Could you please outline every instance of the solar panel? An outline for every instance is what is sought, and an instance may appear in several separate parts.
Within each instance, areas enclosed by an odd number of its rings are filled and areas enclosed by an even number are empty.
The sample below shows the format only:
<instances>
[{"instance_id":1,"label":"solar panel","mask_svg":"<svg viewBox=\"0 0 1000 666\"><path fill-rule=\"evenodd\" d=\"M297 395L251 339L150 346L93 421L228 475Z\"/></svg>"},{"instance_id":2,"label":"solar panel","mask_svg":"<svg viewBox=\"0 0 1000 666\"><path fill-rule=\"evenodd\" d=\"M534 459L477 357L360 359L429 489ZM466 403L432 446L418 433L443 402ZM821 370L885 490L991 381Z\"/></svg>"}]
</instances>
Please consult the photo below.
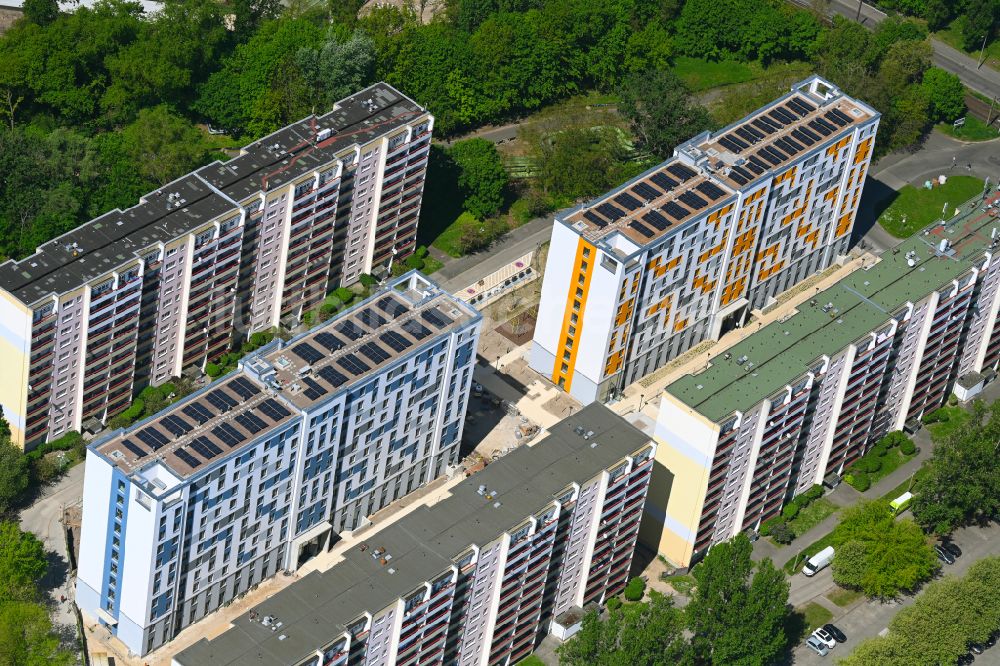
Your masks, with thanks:
<instances>
[{"instance_id":1,"label":"solar panel","mask_svg":"<svg viewBox=\"0 0 1000 666\"><path fill-rule=\"evenodd\" d=\"M821 136L812 130L804 126L797 129L802 134L815 141L821 140Z\"/></svg>"},{"instance_id":2,"label":"solar panel","mask_svg":"<svg viewBox=\"0 0 1000 666\"><path fill-rule=\"evenodd\" d=\"M775 147L773 145L769 146L766 146L761 150L771 155L780 162L786 159L786 155Z\"/></svg>"},{"instance_id":3,"label":"solar panel","mask_svg":"<svg viewBox=\"0 0 1000 666\"><path fill-rule=\"evenodd\" d=\"M763 137L760 133L744 125L740 127L736 128L735 132L741 137L745 139L748 143L753 144L761 140Z\"/></svg>"},{"instance_id":4,"label":"solar panel","mask_svg":"<svg viewBox=\"0 0 1000 666\"><path fill-rule=\"evenodd\" d=\"M174 451L174 452L177 457L192 468L196 468L201 465L201 461L196 458L183 448L180 448Z\"/></svg>"},{"instance_id":5,"label":"solar panel","mask_svg":"<svg viewBox=\"0 0 1000 666\"><path fill-rule=\"evenodd\" d=\"M154 451L158 450L169 443L169 439L153 426L149 426L139 431L134 435L141 441L146 444Z\"/></svg>"},{"instance_id":6,"label":"solar panel","mask_svg":"<svg viewBox=\"0 0 1000 666\"><path fill-rule=\"evenodd\" d=\"M602 228L607 225L607 221L602 218L595 213L591 210L587 210L583 212L583 217L599 227Z\"/></svg>"},{"instance_id":7,"label":"solar panel","mask_svg":"<svg viewBox=\"0 0 1000 666\"><path fill-rule=\"evenodd\" d=\"M751 122L766 135L769 135L781 129L783 125L774 122L770 119L765 117L758 117Z\"/></svg>"},{"instance_id":8,"label":"solar panel","mask_svg":"<svg viewBox=\"0 0 1000 666\"><path fill-rule=\"evenodd\" d=\"M719 139L719 143L725 147L728 150L734 153L742 152L748 146L742 141L734 138L729 135L725 135Z\"/></svg>"},{"instance_id":9,"label":"solar panel","mask_svg":"<svg viewBox=\"0 0 1000 666\"><path fill-rule=\"evenodd\" d=\"M437 307L433 307L421 313L422 318L438 328L445 328L448 324L452 322L452 319L443 313L437 308Z\"/></svg>"},{"instance_id":10,"label":"solar panel","mask_svg":"<svg viewBox=\"0 0 1000 666\"><path fill-rule=\"evenodd\" d=\"M370 370L369 366L356 356L353 354L346 354L337 361L338 364L353 375L360 375Z\"/></svg>"},{"instance_id":11,"label":"solar panel","mask_svg":"<svg viewBox=\"0 0 1000 666\"><path fill-rule=\"evenodd\" d=\"M260 389L250 381L244 377L237 377L227 385L244 400L248 400L260 393Z\"/></svg>"},{"instance_id":12,"label":"solar panel","mask_svg":"<svg viewBox=\"0 0 1000 666\"><path fill-rule=\"evenodd\" d=\"M298 356L311 365L321 360L324 356L321 352L307 342L303 342L292 347L291 352Z\"/></svg>"},{"instance_id":13,"label":"solar panel","mask_svg":"<svg viewBox=\"0 0 1000 666\"><path fill-rule=\"evenodd\" d=\"M790 98L787 103L788 107L803 117L815 109L815 107L808 103L798 98Z\"/></svg>"},{"instance_id":14,"label":"solar panel","mask_svg":"<svg viewBox=\"0 0 1000 666\"><path fill-rule=\"evenodd\" d=\"M630 211L634 210L642 206L642 202L637 199L627 192L623 192L614 197L614 201L626 209Z\"/></svg>"},{"instance_id":15,"label":"solar panel","mask_svg":"<svg viewBox=\"0 0 1000 666\"><path fill-rule=\"evenodd\" d=\"M708 205L708 202L703 199L703 198L692 192L688 191L683 193L678 197L680 201L693 210L698 210Z\"/></svg>"},{"instance_id":16,"label":"solar panel","mask_svg":"<svg viewBox=\"0 0 1000 666\"><path fill-rule=\"evenodd\" d=\"M792 148L793 152L789 154L794 154L803 150L804 148L802 144L801 144L791 137L784 137L784 143Z\"/></svg>"},{"instance_id":17,"label":"solar panel","mask_svg":"<svg viewBox=\"0 0 1000 666\"><path fill-rule=\"evenodd\" d=\"M764 173L768 170L765 164L755 155L750 156L747 164L748 168L752 171L757 175L760 175Z\"/></svg>"},{"instance_id":18,"label":"solar panel","mask_svg":"<svg viewBox=\"0 0 1000 666\"><path fill-rule=\"evenodd\" d=\"M200 456L206 460L209 460L216 456L221 454L222 450L212 442L206 436L199 436L192 441L188 446L192 449ZM213 429L213 434L215 433L217 429Z\"/></svg>"},{"instance_id":19,"label":"solar panel","mask_svg":"<svg viewBox=\"0 0 1000 666\"><path fill-rule=\"evenodd\" d=\"M320 398L328 392L326 388L311 378L306 377L301 380L305 385L306 387L304 394L307 399L316 400Z\"/></svg>"},{"instance_id":20,"label":"solar panel","mask_svg":"<svg viewBox=\"0 0 1000 666\"><path fill-rule=\"evenodd\" d=\"M143 457L149 453L137 445L130 440L126 439L122 443L125 448L132 453L138 457Z\"/></svg>"},{"instance_id":21,"label":"solar panel","mask_svg":"<svg viewBox=\"0 0 1000 666\"><path fill-rule=\"evenodd\" d=\"M227 411L238 404L231 396L222 389L220 388L208 393L205 397L206 401L221 412Z\"/></svg>"},{"instance_id":22,"label":"solar panel","mask_svg":"<svg viewBox=\"0 0 1000 666\"><path fill-rule=\"evenodd\" d=\"M359 349L360 352L376 364L376 365L390 358L390 355L384 349L374 342L369 342L362 345Z\"/></svg>"},{"instance_id":23,"label":"solar panel","mask_svg":"<svg viewBox=\"0 0 1000 666\"><path fill-rule=\"evenodd\" d=\"M603 203L595 208L596 212L602 215L612 222L624 216L624 212L615 206L608 203Z\"/></svg>"},{"instance_id":24,"label":"solar panel","mask_svg":"<svg viewBox=\"0 0 1000 666\"><path fill-rule=\"evenodd\" d=\"M762 149L763 150L758 151L757 155L767 162L773 166L780 164L781 160L773 157Z\"/></svg>"},{"instance_id":25,"label":"solar panel","mask_svg":"<svg viewBox=\"0 0 1000 666\"><path fill-rule=\"evenodd\" d=\"M235 421L238 423L251 434L255 434L264 430L268 427L265 422L250 411L247 411L235 417Z\"/></svg>"},{"instance_id":26,"label":"solar panel","mask_svg":"<svg viewBox=\"0 0 1000 666\"><path fill-rule=\"evenodd\" d=\"M357 340L362 337L365 333L354 321L346 320L335 326L335 329L350 340L353 341Z\"/></svg>"},{"instance_id":27,"label":"solar panel","mask_svg":"<svg viewBox=\"0 0 1000 666\"><path fill-rule=\"evenodd\" d=\"M683 219L689 215L689 211L672 200L662 207L663 212L679 221Z\"/></svg>"},{"instance_id":28,"label":"solar panel","mask_svg":"<svg viewBox=\"0 0 1000 666\"><path fill-rule=\"evenodd\" d=\"M380 339L396 352L401 352L413 344L408 340L395 331L388 331L380 336Z\"/></svg>"},{"instance_id":29,"label":"solar panel","mask_svg":"<svg viewBox=\"0 0 1000 666\"><path fill-rule=\"evenodd\" d=\"M822 121L822 119L817 118L812 120L808 124L809 126L825 137L830 135L835 129L828 124Z\"/></svg>"},{"instance_id":30,"label":"solar panel","mask_svg":"<svg viewBox=\"0 0 1000 666\"><path fill-rule=\"evenodd\" d=\"M726 195L725 191L712 182L706 181L700 184L695 188L707 196L712 200L715 200L723 197Z\"/></svg>"},{"instance_id":31,"label":"solar panel","mask_svg":"<svg viewBox=\"0 0 1000 666\"><path fill-rule=\"evenodd\" d=\"M373 330L385 325L388 321L371 308L367 308L358 314L358 318L367 326Z\"/></svg>"},{"instance_id":32,"label":"solar panel","mask_svg":"<svg viewBox=\"0 0 1000 666\"><path fill-rule=\"evenodd\" d=\"M290 412L286 408L279 404L276 400L269 398L260 404L258 408L262 413L273 421L279 421L283 418L289 416Z\"/></svg>"},{"instance_id":33,"label":"solar panel","mask_svg":"<svg viewBox=\"0 0 1000 666\"><path fill-rule=\"evenodd\" d=\"M666 167L666 170L673 174L683 182L696 176L697 172L682 164L671 164Z\"/></svg>"},{"instance_id":34,"label":"solar panel","mask_svg":"<svg viewBox=\"0 0 1000 666\"><path fill-rule=\"evenodd\" d=\"M650 177L650 181L651 181L660 187L665 190L669 190L677 186L679 183L662 172L655 172Z\"/></svg>"},{"instance_id":35,"label":"solar panel","mask_svg":"<svg viewBox=\"0 0 1000 666\"><path fill-rule=\"evenodd\" d=\"M791 133L798 141L806 146L811 146L816 142L811 138L800 129L796 129Z\"/></svg>"},{"instance_id":36,"label":"solar panel","mask_svg":"<svg viewBox=\"0 0 1000 666\"><path fill-rule=\"evenodd\" d=\"M659 197L662 196L662 192L645 182L639 182L633 187L633 191L639 196L645 200L650 201Z\"/></svg>"},{"instance_id":37,"label":"solar panel","mask_svg":"<svg viewBox=\"0 0 1000 666\"><path fill-rule=\"evenodd\" d=\"M343 348L344 343L335 336L328 332L320 332L315 335L314 339L318 344L327 349L331 353Z\"/></svg>"},{"instance_id":38,"label":"solar panel","mask_svg":"<svg viewBox=\"0 0 1000 666\"><path fill-rule=\"evenodd\" d=\"M161 422L168 432L169 432L175 436L181 436L192 430L193 428L189 423L178 416L171 414L170 415L164 416Z\"/></svg>"},{"instance_id":39,"label":"solar panel","mask_svg":"<svg viewBox=\"0 0 1000 666\"><path fill-rule=\"evenodd\" d=\"M332 386L336 388L348 382L348 378L328 365L318 371L318 376L324 380Z\"/></svg>"},{"instance_id":40,"label":"solar panel","mask_svg":"<svg viewBox=\"0 0 1000 666\"><path fill-rule=\"evenodd\" d=\"M386 296L377 301L376 306L388 314L390 317L394 319L407 312L407 308L394 298L390 296Z\"/></svg>"},{"instance_id":41,"label":"solar panel","mask_svg":"<svg viewBox=\"0 0 1000 666\"><path fill-rule=\"evenodd\" d=\"M643 219L645 222L659 231L663 231L671 225L670 221L665 218L658 210L651 210L644 215Z\"/></svg>"},{"instance_id":42,"label":"solar panel","mask_svg":"<svg viewBox=\"0 0 1000 666\"><path fill-rule=\"evenodd\" d=\"M247 439L246 435L241 432L228 423L222 423L212 430L212 434L218 439L231 448L235 447Z\"/></svg>"},{"instance_id":43,"label":"solar panel","mask_svg":"<svg viewBox=\"0 0 1000 666\"><path fill-rule=\"evenodd\" d=\"M431 334L431 331L425 326L415 319L405 321L400 328L406 332L418 341Z\"/></svg>"},{"instance_id":44,"label":"solar panel","mask_svg":"<svg viewBox=\"0 0 1000 666\"><path fill-rule=\"evenodd\" d=\"M212 418L212 414L202 403L193 403L186 406L182 409L183 412L194 420L199 424L203 424Z\"/></svg>"},{"instance_id":45,"label":"solar panel","mask_svg":"<svg viewBox=\"0 0 1000 666\"><path fill-rule=\"evenodd\" d=\"M636 231L643 236L647 238L651 238L655 236L655 233L650 229L637 221L634 220L630 222L628 226Z\"/></svg>"},{"instance_id":46,"label":"solar panel","mask_svg":"<svg viewBox=\"0 0 1000 666\"><path fill-rule=\"evenodd\" d=\"M730 171L730 176L733 180L742 185L745 184L754 178L753 174L741 166L733 166Z\"/></svg>"},{"instance_id":47,"label":"solar panel","mask_svg":"<svg viewBox=\"0 0 1000 666\"><path fill-rule=\"evenodd\" d=\"M849 118L837 109L831 109L823 116L834 123L839 127L843 127L851 123Z\"/></svg>"},{"instance_id":48,"label":"solar panel","mask_svg":"<svg viewBox=\"0 0 1000 666\"><path fill-rule=\"evenodd\" d=\"M787 124L794 123L798 119L782 107L777 107L768 114L776 118Z\"/></svg>"}]
</instances>

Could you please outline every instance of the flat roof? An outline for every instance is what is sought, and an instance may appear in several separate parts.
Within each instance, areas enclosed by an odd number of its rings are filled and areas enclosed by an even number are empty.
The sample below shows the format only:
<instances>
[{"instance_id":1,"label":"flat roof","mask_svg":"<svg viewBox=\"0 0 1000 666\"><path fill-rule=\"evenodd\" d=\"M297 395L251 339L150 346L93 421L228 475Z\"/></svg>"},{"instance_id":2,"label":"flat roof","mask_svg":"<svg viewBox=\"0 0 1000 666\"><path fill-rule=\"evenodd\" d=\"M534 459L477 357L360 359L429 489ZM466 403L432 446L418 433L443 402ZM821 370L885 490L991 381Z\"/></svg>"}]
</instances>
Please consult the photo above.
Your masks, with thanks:
<instances>
[{"instance_id":1,"label":"flat roof","mask_svg":"<svg viewBox=\"0 0 1000 666\"><path fill-rule=\"evenodd\" d=\"M791 92L729 126L714 133L705 133L677 147L673 157L611 192L567 213L562 219L579 230L588 240L597 241L617 231L641 247L653 242L676 228L733 200L735 192L752 189L758 181L807 153L830 145L855 127L878 115L871 108L843 94L831 84L816 76L794 85ZM811 91L817 81L825 94Z\"/></svg>"},{"instance_id":2,"label":"flat roof","mask_svg":"<svg viewBox=\"0 0 1000 666\"><path fill-rule=\"evenodd\" d=\"M804 375L812 364L824 355L832 355L883 325L908 302L916 303L983 262L983 252L992 251L994 229L1000 229L1000 218L992 216L981 206L967 206L966 211L943 224L936 223L882 255L880 261L869 268L856 271L800 306L797 312L783 321L773 322L727 350L725 355L714 358L708 368L695 374L686 375L668 386L666 391L713 421L720 422L737 411L747 411ZM948 249L941 253L940 241L948 239ZM1000 195L994 194L991 201L1000 201Z\"/></svg>"},{"instance_id":3,"label":"flat roof","mask_svg":"<svg viewBox=\"0 0 1000 666\"><path fill-rule=\"evenodd\" d=\"M384 289L325 323L285 343L279 349L261 354L258 361L251 357L244 362L254 372L269 375L272 371L284 398L298 408L304 410L365 379L378 370L439 340L440 336L460 329L481 317L471 306L442 290L429 280L412 273L391 283Z\"/></svg>"},{"instance_id":4,"label":"flat roof","mask_svg":"<svg viewBox=\"0 0 1000 666\"><path fill-rule=\"evenodd\" d=\"M313 115L246 146L240 155L224 163L217 161L143 196L138 204L123 211L115 209L41 245L34 254L18 261L9 260L0 265L0 286L29 306L45 296L71 291L136 259L138 254L160 243L168 242L228 212L238 213L238 204L261 190L273 190L334 159L336 154L355 144L363 144L417 118L426 110L387 84L378 83L338 102L330 112L320 116ZM327 138L316 141L323 130L331 132Z\"/></svg>"},{"instance_id":5,"label":"flat roof","mask_svg":"<svg viewBox=\"0 0 1000 666\"><path fill-rule=\"evenodd\" d=\"M176 475L185 479L296 418L299 413L371 377L377 370L437 342L442 335L461 328L480 317L472 307L441 290L435 283L411 271L350 309L286 343L280 339L242 360L239 369L146 419L94 443L92 447L128 475L139 470L158 460ZM357 336L353 341L344 331Z\"/></svg>"},{"instance_id":6,"label":"flat roof","mask_svg":"<svg viewBox=\"0 0 1000 666\"><path fill-rule=\"evenodd\" d=\"M534 444L518 448L457 485L448 498L429 506L422 506L395 523L366 537L364 552L359 545L345 552L345 559L325 572L312 572L254 608L256 619L251 621L249 611L238 617L231 629L211 640L203 639L173 657L182 666L216 666L295 663L315 653L316 648L330 645L365 612L377 613L447 570L473 544L484 546L523 522L527 517L542 511L553 498L573 482L584 482L649 443L651 438L599 403L593 403L552 427L548 435ZM259 619L269 615L283 624L274 632ZM484 484L494 497L489 501L477 491ZM576 428L594 432L586 439L577 433ZM380 562L387 552L392 556L385 565ZM373 556L374 550L383 548L385 552Z\"/></svg>"}]
</instances>

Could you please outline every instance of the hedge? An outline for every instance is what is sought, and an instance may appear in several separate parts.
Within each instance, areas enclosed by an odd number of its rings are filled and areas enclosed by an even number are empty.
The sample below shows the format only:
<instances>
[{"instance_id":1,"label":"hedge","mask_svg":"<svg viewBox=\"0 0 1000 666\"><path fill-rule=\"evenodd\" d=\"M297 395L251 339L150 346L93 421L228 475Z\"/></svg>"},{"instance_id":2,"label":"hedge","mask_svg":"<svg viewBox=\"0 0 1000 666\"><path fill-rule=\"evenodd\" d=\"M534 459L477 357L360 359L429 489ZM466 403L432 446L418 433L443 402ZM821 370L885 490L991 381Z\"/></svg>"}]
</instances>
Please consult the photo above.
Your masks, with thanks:
<instances>
[{"instance_id":1,"label":"hedge","mask_svg":"<svg viewBox=\"0 0 1000 666\"><path fill-rule=\"evenodd\" d=\"M635 577L630 580L623 591L623 595L626 600L635 602L639 601L643 598L646 585L645 581L639 577Z\"/></svg>"}]
</instances>

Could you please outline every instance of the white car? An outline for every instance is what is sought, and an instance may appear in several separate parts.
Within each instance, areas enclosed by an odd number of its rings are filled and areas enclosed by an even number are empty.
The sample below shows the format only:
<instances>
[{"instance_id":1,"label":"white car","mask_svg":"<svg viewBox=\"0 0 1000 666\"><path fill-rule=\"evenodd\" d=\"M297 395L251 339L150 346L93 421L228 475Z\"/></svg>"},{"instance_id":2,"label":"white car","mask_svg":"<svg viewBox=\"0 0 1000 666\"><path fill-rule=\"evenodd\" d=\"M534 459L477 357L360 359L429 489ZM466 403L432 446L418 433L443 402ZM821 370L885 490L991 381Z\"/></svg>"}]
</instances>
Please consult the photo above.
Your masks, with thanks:
<instances>
[{"instance_id":1,"label":"white car","mask_svg":"<svg viewBox=\"0 0 1000 666\"><path fill-rule=\"evenodd\" d=\"M829 653L829 649L826 644L819 639L814 635L810 635L805 644L820 656L825 656Z\"/></svg>"},{"instance_id":2,"label":"white car","mask_svg":"<svg viewBox=\"0 0 1000 666\"><path fill-rule=\"evenodd\" d=\"M810 635L813 637L824 643L829 649L833 649L837 643L833 636L823 628L818 628Z\"/></svg>"}]
</instances>

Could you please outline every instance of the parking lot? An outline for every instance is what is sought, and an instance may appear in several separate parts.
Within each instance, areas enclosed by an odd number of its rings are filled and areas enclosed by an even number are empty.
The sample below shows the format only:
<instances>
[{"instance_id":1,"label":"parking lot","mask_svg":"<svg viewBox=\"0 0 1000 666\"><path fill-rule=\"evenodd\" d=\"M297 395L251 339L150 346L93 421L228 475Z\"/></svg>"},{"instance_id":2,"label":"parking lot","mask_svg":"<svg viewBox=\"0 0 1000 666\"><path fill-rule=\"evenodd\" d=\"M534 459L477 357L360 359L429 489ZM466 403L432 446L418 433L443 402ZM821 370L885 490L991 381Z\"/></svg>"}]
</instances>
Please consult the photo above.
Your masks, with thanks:
<instances>
[{"instance_id":1,"label":"parking lot","mask_svg":"<svg viewBox=\"0 0 1000 666\"><path fill-rule=\"evenodd\" d=\"M898 602L885 603L874 601L862 600L845 609L838 609L832 622L847 635L847 643L839 644L825 657L821 657L802 643L794 649L793 658L795 664L816 665L831 664L844 657L859 643L885 630L899 609L914 602L915 597L905 597ZM952 540L963 550L963 555L952 565L942 565L941 575L963 575L976 560L1000 553L1000 526L993 524L984 528L974 527L960 529L955 532ZM832 577L828 567L810 579L797 572L791 579L791 598L805 598L798 590L823 588L822 595L833 588ZM974 663L990 666L1000 666L1000 646L996 646L977 656ZM837 607L825 599L818 603L832 610Z\"/></svg>"}]
</instances>

